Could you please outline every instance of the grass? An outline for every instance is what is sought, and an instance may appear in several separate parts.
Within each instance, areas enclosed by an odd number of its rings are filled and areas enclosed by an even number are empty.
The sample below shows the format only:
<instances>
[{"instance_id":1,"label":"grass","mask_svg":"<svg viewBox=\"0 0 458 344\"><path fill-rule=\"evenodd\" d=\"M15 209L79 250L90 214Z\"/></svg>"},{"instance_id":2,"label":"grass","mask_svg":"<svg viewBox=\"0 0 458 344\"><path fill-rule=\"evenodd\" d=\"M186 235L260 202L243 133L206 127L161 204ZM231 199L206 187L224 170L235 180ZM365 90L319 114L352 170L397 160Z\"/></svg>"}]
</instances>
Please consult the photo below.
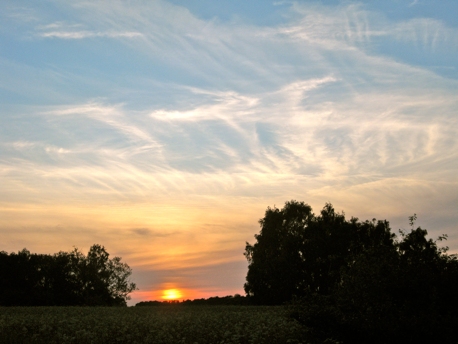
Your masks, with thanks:
<instances>
[{"instance_id":1,"label":"grass","mask_svg":"<svg viewBox=\"0 0 458 344\"><path fill-rule=\"evenodd\" d=\"M285 308L278 306L201 306L171 305L170 306L118 308L100 307L0 307L0 343L73 343L95 343L153 343L157 344L180 343L200 344L215 343L302 343L303 330L295 321L287 317Z\"/></svg>"}]
</instances>

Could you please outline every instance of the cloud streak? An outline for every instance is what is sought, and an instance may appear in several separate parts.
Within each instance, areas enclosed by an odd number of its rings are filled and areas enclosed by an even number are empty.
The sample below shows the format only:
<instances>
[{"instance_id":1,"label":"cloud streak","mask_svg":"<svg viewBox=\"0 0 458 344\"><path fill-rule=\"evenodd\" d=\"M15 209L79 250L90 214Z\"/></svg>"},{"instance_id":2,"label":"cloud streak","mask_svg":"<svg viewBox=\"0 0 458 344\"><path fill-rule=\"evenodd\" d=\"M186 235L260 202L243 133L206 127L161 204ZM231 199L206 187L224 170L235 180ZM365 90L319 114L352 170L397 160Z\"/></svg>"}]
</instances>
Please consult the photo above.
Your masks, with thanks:
<instances>
[{"instance_id":1,"label":"cloud streak","mask_svg":"<svg viewBox=\"0 0 458 344\"><path fill-rule=\"evenodd\" d=\"M68 39L72 40L75 39L98 38L134 38L144 36L140 32L132 31L115 31L111 30L105 31L98 31L86 30L82 29L83 25L81 24L76 24L70 25L64 22L56 22L49 24L45 25L41 25L36 28L36 33L38 37L49 38Z\"/></svg>"},{"instance_id":2,"label":"cloud streak","mask_svg":"<svg viewBox=\"0 0 458 344\"><path fill-rule=\"evenodd\" d=\"M141 37L143 34L136 32L101 32L79 31L49 31L47 32L43 32L39 34L40 37L47 38L73 39L81 39L98 37L109 38L128 38Z\"/></svg>"}]
</instances>

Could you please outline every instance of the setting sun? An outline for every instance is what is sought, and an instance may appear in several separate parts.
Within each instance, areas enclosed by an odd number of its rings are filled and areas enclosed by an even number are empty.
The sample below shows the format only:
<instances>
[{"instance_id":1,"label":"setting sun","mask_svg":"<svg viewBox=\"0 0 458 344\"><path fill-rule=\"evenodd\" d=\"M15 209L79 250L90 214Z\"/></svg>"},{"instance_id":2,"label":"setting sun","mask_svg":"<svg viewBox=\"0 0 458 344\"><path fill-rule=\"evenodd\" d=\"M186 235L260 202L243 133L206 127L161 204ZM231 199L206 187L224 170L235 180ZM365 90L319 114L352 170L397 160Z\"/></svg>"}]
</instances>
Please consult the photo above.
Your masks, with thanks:
<instances>
[{"instance_id":1,"label":"setting sun","mask_svg":"<svg viewBox=\"0 0 458 344\"><path fill-rule=\"evenodd\" d=\"M182 297L182 293L177 289L166 289L168 290L164 290L163 293L162 298L166 300L173 300L178 299Z\"/></svg>"}]
</instances>

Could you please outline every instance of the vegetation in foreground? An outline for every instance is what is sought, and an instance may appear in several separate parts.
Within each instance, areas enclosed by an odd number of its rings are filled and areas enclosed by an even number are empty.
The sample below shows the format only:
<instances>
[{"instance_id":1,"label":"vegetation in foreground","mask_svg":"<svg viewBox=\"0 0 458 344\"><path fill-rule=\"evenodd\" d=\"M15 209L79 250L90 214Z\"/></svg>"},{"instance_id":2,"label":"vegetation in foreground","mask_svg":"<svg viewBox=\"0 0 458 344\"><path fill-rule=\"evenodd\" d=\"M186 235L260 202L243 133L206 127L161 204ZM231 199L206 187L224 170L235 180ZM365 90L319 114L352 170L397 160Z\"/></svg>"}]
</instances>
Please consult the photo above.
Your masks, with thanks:
<instances>
[{"instance_id":1,"label":"vegetation in foreground","mask_svg":"<svg viewBox=\"0 0 458 344\"><path fill-rule=\"evenodd\" d=\"M202 306L171 305L162 307L18 307L0 307L0 343L31 343L62 344L137 343L173 344L178 343L202 344L209 343L303 343L303 329L297 322L286 315L287 308L276 306Z\"/></svg>"}]
</instances>

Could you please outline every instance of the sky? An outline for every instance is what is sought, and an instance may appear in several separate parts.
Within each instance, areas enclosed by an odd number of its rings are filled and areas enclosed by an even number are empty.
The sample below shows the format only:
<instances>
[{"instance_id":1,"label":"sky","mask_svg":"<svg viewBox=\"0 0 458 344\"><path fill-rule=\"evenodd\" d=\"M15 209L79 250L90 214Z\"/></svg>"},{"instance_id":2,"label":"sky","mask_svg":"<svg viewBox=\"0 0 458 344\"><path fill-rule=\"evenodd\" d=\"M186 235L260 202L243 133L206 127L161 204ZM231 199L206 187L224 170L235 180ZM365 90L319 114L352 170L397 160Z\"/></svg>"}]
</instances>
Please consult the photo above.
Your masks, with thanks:
<instances>
[{"instance_id":1,"label":"sky","mask_svg":"<svg viewBox=\"0 0 458 344\"><path fill-rule=\"evenodd\" d=\"M317 214L328 201L349 218L390 220L392 230L409 229L408 217L417 213L417 225L427 229L431 239L447 233L450 252L458 253L458 1L347 1L136 0L126 1L2 0L0 8L0 251L16 252L25 248L34 253L54 253L78 248L85 253L95 243L105 246L111 257L120 256L133 270L132 279L140 289L132 294L131 305L143 300L161 300L166 290L177 289L183 299L242 294L248 265L243 254L246 242L254 243L265 210L294 199L308 203Z\"/></svg>"}]
</instances>

